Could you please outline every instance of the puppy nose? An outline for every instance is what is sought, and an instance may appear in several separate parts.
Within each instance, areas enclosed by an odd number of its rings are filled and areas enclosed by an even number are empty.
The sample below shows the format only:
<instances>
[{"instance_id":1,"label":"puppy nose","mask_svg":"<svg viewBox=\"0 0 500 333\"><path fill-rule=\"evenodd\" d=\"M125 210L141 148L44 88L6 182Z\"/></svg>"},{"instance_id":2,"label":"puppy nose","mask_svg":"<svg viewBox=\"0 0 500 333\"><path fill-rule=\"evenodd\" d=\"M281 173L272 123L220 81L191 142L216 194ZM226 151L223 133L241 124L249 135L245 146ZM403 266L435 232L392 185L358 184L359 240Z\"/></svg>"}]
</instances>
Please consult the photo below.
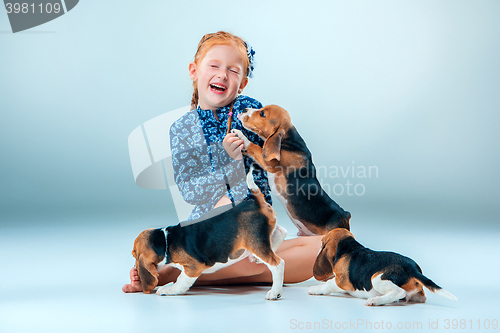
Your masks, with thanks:
<instances>
[{"instance_id":1,"label":"puppy nose","mask_svg":"<svg viewBox=\"0 0 500 333\"><path fill-rule=\"evenodd\" d=\"M248 112L248 108L246 108L240 113L247 113Z\"/></svg>"}]
</instances>

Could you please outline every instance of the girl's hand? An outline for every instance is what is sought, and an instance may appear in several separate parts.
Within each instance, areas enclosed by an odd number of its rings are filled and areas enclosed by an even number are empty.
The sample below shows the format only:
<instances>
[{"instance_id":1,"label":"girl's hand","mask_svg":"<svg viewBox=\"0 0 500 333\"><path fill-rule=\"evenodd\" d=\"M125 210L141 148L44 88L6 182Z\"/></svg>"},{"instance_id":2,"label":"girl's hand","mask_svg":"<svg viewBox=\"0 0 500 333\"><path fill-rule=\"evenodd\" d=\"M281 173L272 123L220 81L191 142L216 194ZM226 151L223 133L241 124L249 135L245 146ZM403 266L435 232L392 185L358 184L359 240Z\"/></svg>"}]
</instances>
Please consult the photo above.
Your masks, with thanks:
<instances>
[{"instance_id":1,"label":"girl's hand","mask_svg":"<svg viewBox=\"0 0 500 333\"><path fill-rule=\"evenodd\" d=\"M236 160L240 160L243 158L242 154L242 150L244 145L244 141L237 136L237 135L233 133L229 133L224 137L223 142L223 146L226 151L232 158Z\"/></svg>"}]
</instances>

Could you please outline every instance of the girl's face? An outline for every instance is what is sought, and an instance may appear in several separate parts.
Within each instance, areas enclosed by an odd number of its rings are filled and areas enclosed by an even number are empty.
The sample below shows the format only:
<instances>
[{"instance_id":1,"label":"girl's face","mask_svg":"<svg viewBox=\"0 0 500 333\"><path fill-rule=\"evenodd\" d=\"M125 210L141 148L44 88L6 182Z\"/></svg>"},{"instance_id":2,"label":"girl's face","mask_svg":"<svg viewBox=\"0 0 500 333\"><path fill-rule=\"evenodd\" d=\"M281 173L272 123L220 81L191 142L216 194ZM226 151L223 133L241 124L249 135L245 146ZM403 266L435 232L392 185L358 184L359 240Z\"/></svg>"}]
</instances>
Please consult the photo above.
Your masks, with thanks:
<instances>
[{"instance_id":1,"label":"girl's face","mask_svg":"<svg viewBox=\"0 0 500 333\"><path fill-rule=\"evenodd\" d=\"M244 65L242 55L235 46L227 45L217 45L210 48L198 66L195 62L190 63L189 68L190 75L192 80L197 82L200 107L205 110L215 110L229 104L236 98L237 94L243 90L248 82L248 80L244 75Z\"/></svg>"}]
</instances>

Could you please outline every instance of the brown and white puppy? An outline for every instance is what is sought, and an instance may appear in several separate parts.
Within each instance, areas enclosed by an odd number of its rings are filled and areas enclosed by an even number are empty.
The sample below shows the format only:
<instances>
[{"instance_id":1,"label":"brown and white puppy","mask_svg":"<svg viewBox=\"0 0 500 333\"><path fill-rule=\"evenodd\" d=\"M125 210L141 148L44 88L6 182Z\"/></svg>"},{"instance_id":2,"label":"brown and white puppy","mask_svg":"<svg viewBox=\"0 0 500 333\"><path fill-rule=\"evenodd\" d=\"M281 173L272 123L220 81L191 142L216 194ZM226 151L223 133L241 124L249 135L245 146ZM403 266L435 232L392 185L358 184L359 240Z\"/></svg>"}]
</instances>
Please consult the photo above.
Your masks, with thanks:
<instances>
[{"instance_id":1,"label":"brown and white puppy","mask_svg":"<svg viewBox=\"0 0 500 333\"><path fill-rule=\"evenodd\" d=\"M348 229L351 214L343 209L325 193L316 177L316 170L312 160L312 156L304 141L292 124L289 113L284 109L276 105L268 105L261 109L249 109L237 116L245 128L256 133L265 141L262 148L250 142L241 131L233 130L244 142L244 153L260 165L268 174L274 193L284 205L290 218L299 230L299 235L323 235L332 229L340 227Z\"/></svg>"},{"instance_id":2,"label":"brown and white puppy","mask_svg":"<svg viewBox=\"0 0 500 333\"><path fill-rule=\"evenodd\" d=\"M203 272L211 272L233 263L244 258L246 250L267 265L272 274L273 282L271 290L266 294L266 299L275 300L281 297L284 274L284 261L275 254L275 250L286 236L286 229L276 225L276 215L272 207L266 202L262 193L253 181L251 170L247 177L247 182L255 200L250 199L245 200L229 210L225 206L216 209L225 209L222 213L199 221L192 221L160 229L151 229L143 231L135 240L132 253L136 261L135 265L138 271L144 293L152 293L158 282L157 265L163 262L167 265L171 265L181 268L182 272L175 283L159 287L156 295L183 295Z\"/></svg>"},{"instance_id":3,"label":"brown and white puppy","mask_svg":"<svg viewBox=\"0 0 500 333\"><path fill-rule=\"evenodd\" d=\"M339 228L331 231L322 239L323 245L314 265L313 272L316 279L322 281L327 280L326 283L310 287L308 291L310 295L327 295L333 293L348 293L355 297L368 298L365 305L372 306L388 304L403 298L417 302L425 302L426 298L423 288L424 287L437 294L452 300L458 300L455 296L440 287L423 275L421 270L417 263L411 259L396 253L375 251L366 248L355 240L351 232L345 229Z\"/></svg>"}]
</instances>

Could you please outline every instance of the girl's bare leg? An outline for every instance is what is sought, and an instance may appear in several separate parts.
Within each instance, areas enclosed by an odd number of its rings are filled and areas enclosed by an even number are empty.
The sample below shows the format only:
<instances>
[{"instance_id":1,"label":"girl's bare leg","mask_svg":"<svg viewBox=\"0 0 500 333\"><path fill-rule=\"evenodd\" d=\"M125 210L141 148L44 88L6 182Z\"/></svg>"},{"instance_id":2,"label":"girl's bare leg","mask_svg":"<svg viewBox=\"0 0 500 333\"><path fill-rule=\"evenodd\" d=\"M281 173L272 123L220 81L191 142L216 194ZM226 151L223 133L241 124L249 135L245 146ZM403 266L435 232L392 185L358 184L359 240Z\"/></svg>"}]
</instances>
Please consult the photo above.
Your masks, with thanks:
<instances>
[{"instance_id":1,"label":"girl's bare leg","mask_svg":"<svg viewBox=\"0 0 500 333\"><path fill-rule=\"evenodd\" d=\"M308 236L285 240L275 253L285 261L285 268L284 283L297 283L305 281L309 279L313 276L313 267L317 256L321 248L321 242L322 236ZM263 264L257 264L246 259L235 264L217 271L211 274L202 274L194 285L223 285L253 283L272 283L272 275L268 268Z\"/></svg>"},{"instance_id":2,"label":"girl's bare leg","mask_svg":"<svg viewBox=\"0 0 500 333\"><path fill-rule=\"evenodd\" d=\"M321 246L321 240L322 236L308 236L285 240L275 253L285 261L285 268L284 283L297 283L307 280L313 276L312 269L316 258ZM268 268L263 264L258 264L246 258L244 260L210 274L202 274L197 280L195 285L223 285L253 283L272 283L272 275ZM163 285L175 281L181 271L171 266L167 266L159 271L159 281L158 285ZM125 292L138 292L142 291L139 277L135 268L132 268L130 273L131 283L126 285L121 289Z\"/></svg>"}]
</instances>

